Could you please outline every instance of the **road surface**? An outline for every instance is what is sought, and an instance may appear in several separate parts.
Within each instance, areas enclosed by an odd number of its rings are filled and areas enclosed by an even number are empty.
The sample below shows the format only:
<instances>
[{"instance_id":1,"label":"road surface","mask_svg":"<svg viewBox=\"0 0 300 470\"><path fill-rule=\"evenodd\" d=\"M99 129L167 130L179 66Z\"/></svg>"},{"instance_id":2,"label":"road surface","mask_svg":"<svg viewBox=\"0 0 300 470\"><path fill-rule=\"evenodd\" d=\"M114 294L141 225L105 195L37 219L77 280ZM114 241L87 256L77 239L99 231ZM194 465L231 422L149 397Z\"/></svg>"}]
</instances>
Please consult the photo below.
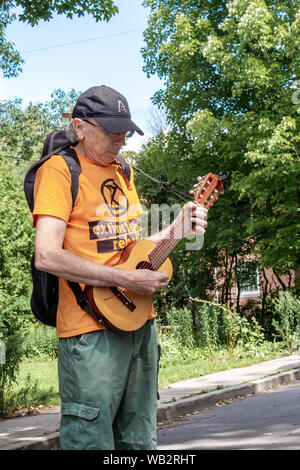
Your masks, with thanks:
<instances>
[{"instance_id":1,"label":"road surface","mask_svg":"<svg viewBox=\"0 0 300 470\"><path fill-rule=\"evenodd\" d=\"M169 423L163 424L158 430L158 450L165 450L300 450L300 382L296 382L287 386L281 386L264 393L233 401L193 415L183 417Z\"/></svg>"}]
</instances>

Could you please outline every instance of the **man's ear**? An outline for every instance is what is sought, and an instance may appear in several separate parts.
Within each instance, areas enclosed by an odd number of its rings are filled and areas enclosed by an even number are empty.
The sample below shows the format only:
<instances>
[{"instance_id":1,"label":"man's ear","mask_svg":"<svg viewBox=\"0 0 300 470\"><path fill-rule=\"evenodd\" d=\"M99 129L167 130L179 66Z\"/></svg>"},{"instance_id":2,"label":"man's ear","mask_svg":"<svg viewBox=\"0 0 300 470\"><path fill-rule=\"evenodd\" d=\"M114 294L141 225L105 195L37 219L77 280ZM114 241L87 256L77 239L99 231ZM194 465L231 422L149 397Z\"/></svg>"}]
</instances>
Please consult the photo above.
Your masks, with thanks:
<instances>
[{"instance_id":1,"label":"man's ear","mask_svg":"<svg viewBox=\"0 0 300 470\"><path fill-rule=\"evenodd\" d=\"M74 118L73 122L73 126L77 136L79 140L83 140L83 139L85 135L85 131L84 133L85 128L84 121L83 121L79 118Z\"/></svg>"}]
</instances>

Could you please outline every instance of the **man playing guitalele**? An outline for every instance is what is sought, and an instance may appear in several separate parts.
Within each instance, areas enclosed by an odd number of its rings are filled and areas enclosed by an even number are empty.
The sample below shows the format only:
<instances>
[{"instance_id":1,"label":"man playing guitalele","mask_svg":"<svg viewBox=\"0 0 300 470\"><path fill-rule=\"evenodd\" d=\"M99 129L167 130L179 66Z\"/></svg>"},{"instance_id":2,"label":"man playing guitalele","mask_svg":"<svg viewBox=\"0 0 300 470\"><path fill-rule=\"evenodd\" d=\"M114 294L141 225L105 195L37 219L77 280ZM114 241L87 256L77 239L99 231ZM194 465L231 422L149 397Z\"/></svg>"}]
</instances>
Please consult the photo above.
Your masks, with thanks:
<instances>
[{"instance_id":1,"label":"man playing guitalele","mask_svg":"<svg viewBox=\"0 0 300 470\"><path fill-rule=\"evenodd\" d=\"M71 178L67 165L60 155L54 155L38 169L34 187L35 263L37 269L59 276L59 301L57 313L57 334L59 338L58 366L61 407L60 445L62 449L77 450L156 449L156 432L158 351L156 321L153 309L144 325L134 331L116 331L99 324L78 305L67 281L73 281L83 286L113 286L127 289L146 296L151 296L169 283L167 273L143 269L124 270L115 267L126 245L140 237L140 222L139 199L135 188L132 168L130 179L126 179L117 158L129 132L143 133L132 120L126 98L121 94L108 86L94 86L80 96L73 110L70 137L80 163L79 190L73 207L70 190ZM177 218L189 219L191 228L181 235L204 234L207 222L207 210L192 202L185 204ZM172 225L148 238L155 242L167 238Z\"/></svg>"}]
</instances>

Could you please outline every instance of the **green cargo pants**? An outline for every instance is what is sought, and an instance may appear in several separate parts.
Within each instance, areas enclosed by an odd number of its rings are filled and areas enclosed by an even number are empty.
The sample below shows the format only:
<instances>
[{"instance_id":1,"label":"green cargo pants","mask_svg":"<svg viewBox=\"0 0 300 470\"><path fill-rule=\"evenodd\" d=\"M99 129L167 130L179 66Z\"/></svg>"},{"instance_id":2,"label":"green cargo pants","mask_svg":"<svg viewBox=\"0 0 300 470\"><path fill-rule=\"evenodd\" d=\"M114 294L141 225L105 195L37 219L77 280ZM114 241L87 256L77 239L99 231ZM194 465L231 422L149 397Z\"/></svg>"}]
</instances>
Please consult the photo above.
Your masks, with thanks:
<instances>
[{"instance_id":1,"label":"green cargo pants","mask_svg":"<svg viewBox=\"0 0 300 470\"><path fill-rule=\"evenodd\" d=\"M96 331L69 338L60 338L59 343L59 353L58 366L61 407L60 446L64 450L91 450L138 449L149 450L156 449L157 378L158 364L158 351L156 321L151 319L139 330L132 332L117 332L108 330Z\"/></svg>"}]
</instances>

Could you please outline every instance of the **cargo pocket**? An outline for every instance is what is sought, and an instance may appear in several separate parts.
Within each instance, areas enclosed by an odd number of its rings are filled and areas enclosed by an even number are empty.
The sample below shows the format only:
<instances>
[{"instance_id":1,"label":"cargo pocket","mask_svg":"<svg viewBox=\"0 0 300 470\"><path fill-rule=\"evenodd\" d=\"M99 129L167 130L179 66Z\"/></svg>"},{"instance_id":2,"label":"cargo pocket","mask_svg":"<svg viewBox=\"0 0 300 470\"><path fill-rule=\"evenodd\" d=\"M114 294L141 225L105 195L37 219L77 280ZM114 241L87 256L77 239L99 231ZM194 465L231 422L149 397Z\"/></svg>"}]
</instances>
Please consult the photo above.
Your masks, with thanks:
<instances>
[{"instance_id":1,"label":"cargo pocket","mask_svg":"<svg viewBox=\"0 0 300 470\"><path fill-rule=\"evenodd\" d=\"M100 429L98 416L100 412L100 407L85 405L77 403L62 403L61 408L61 415L62 415L60 431L60 445L62 450L99 450L100 446Z\"/></svg>"}]
</instances>

